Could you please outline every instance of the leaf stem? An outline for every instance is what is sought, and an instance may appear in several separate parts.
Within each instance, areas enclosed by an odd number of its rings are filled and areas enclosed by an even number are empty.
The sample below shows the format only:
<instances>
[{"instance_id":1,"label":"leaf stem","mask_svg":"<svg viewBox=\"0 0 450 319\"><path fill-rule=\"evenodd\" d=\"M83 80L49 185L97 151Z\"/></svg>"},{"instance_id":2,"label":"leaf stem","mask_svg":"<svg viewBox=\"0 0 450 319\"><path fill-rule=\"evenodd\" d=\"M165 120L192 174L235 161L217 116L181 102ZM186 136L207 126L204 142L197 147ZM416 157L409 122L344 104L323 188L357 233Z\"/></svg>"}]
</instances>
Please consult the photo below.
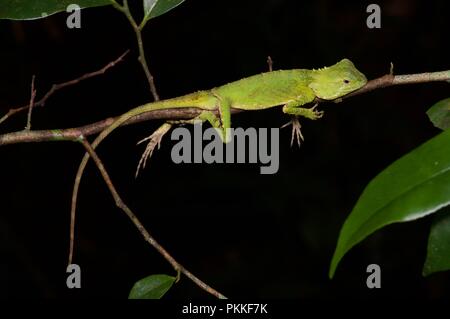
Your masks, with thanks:
<instances>
[{"instance_id":1,"label":"leaf stem","mask_svg":"<svg viewBox=\"0 0 450 319\"><path fill-rule=\"evenodd\" d=\"M138 25L133 17L129 8L128 1L124 0L123 5L119 5L117 2L113 1L113 6L125 15L132 27L135 33L139 52L138 60L140 63L146 76L149 85L150 91L155 101L159 101L159 96L157 91L154 78L149 69L145 55L144 47L143 42L142 36L142 32L141 32L144 27L146 23L145 16L140 25Z\"/></svg>"}]
</instances>

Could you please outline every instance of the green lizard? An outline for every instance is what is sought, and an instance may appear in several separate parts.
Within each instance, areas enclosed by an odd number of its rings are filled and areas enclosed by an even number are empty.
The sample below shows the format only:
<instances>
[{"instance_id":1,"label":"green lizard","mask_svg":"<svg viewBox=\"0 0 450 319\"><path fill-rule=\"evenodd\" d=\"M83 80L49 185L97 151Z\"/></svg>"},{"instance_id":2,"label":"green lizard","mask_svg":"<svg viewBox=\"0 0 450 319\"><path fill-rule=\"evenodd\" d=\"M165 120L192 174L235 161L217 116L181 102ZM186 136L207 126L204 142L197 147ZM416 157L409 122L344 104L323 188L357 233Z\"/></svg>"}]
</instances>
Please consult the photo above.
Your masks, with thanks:
<instances>
[{"instance_id":1,"label":"green lizard","mask_svg":"<svg viewBox=\"0 0 450 319\"><path fill-rule=\"evenodd\" d=\"M316 110L315 106L311 108L304 108L300 106L313 102L316 97L325 100L332 100L343 96L364 86L367 81L366 77L358 70L350 60L344 59L334 65L316 70L300 69L272 71L252 76L209 90L200 91L175 98L153 102L134 108L120 116L117 120L101 132L91 145L94 149L112 132L126 121L133 117L150 111L173 108L181 108L194 107L203 110L195 119L181 122L191 123L197 120L209 122L213 127L217 129L221 138L225 142L229 142L231 138L229 129L231 125L231 108L246 110L260 110L283 105L282 112L295 116L302 116L314 120L320 118L323 113ZM89 158L89 154L85 154L79 169L83 170ZM219 117L215 114L218 109Z\"/></svg>"}]
</instances>

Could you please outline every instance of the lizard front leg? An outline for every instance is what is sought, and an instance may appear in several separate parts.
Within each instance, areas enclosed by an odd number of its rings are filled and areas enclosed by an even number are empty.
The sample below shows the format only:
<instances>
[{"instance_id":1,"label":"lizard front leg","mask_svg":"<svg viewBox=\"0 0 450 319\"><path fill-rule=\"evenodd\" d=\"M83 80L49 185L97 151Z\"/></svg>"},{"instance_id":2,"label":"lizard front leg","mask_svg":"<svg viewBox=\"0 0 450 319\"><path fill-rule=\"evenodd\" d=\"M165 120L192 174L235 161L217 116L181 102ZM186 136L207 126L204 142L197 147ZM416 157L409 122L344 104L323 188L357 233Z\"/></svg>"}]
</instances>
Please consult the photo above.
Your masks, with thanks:
<instances>
[{"instance_id":1,"label":"lizard front leg","mask_svg":"<svg viewBox=\"0 0 450 319\"><path fill-rule=\"evenodd\" d=\"M316 109L318 105L319 104L315 104L312 108L307 108L297 107L302 105L304 104L298 104L297 100L292 102L290 102L283 106L283 111L284 113L296 116L302 116L312 120L314 120L318 119L322 117L324 113L323 111L317 111Z\"/></svg>"},{"instance_id":2,"label":"lizard front leg","mask_svg":"<svg viewBox=\"0 0 450 319\"><path fill-rule=\"evenodd\" d=\"M323 117L323 112L316 110L317 104L311 108L307 108L299 107L314 101L314 95L310 94L305 94L299 98L290 102L283 106L283 111L285 114L289 114L293 116L293 119L288 123L281 128L291 124L292 126L291 148L295 139L297 142L298 146L300 146L300 142L304 140L303 136L301 132L301 126L297 117L302 116L314 120Z\"/></svg>"}]
</instances>

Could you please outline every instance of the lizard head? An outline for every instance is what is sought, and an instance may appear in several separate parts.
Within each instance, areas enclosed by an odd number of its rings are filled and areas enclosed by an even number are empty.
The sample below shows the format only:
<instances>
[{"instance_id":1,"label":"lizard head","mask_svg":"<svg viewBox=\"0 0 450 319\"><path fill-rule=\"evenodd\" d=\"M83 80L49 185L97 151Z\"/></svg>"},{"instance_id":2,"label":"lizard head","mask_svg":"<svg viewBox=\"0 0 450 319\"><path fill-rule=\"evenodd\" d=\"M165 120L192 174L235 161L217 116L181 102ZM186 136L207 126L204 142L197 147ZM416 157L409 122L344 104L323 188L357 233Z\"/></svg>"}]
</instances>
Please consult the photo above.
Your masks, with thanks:
<instances>
[{"instance_id":1,"label":"lizard head","mask_svg":"<svg viewBox=\"0 0 450 319\"><path fill-rule=\"evenodd\" d=\"M344 59L332 66L312 71L312 80L309 86L314 92L316 96L322 99L329 100L341 97L364 86L367 82L365 75L358 71L352 62L348 59Z\"/></svg>"}]
</instances>

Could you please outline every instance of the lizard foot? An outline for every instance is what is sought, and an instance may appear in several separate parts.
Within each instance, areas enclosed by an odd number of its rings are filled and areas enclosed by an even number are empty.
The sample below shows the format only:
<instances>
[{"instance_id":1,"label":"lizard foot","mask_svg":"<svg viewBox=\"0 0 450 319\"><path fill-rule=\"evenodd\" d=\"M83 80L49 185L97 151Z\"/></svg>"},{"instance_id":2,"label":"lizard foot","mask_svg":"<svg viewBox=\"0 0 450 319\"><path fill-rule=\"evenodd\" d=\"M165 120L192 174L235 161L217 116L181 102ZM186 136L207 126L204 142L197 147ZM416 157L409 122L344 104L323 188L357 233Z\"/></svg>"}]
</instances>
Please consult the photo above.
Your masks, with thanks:
<instances>
[{"instance_id":1,"label":"lizard foot","mask_svg":"<svg viewBox=\"0 0 450 319\"><path fill-rule=\"evenodd\" d=\"M297 142L298 147L302 146L301 145L301 141L304 141L304 138L301 132L301 126L299 121L297 117L294 116L291 121L290 121L282 126L281 128L283 128L287 126L292 125L292 130L291 141L290 145L293 146L294 140L298 141Z\"/></svg>"},{"instance_id":2,"label":"lizard foot","mask_svg":"<svg viewBox=\"0 0 450 319\"><path fill-rule=\"evenodd\" d=\"M138 145L146 141L149 141L144 152L143 153L139 161L136 171L135 177L137 178L141 167L145 168L147 160L151 157L156 147L160 148L160 146L163 136L169 131L173 124L166 123L161 126L149 136L139 141L137 144Z\"/></svg>"}]
</instances>

